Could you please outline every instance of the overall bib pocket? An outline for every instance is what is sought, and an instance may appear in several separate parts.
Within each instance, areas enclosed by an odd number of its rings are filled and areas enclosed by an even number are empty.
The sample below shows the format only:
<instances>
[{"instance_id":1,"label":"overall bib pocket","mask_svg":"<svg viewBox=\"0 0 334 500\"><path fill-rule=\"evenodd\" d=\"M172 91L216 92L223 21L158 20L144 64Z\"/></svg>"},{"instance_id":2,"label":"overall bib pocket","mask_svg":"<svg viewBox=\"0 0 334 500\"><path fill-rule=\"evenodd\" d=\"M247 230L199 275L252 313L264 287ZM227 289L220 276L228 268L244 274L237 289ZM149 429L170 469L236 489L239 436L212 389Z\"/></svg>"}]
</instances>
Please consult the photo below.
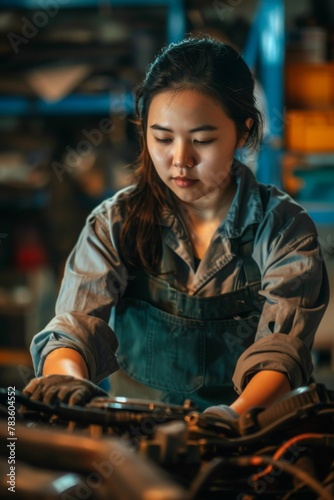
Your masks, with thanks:
<instances>
[{"instance_id":1,"label":"overall bib pocket","mask_svg":"<svg viewBox=\"0 0 334 500\"><path fill-rule=\"evenodd\" d=\"M131 377L143 384L163 390L178 393L190 393L199 389L204 384L205 362L205 323L199 320L180 318L160 310L144 301L128 298L121 301L116 310L115 329L119 342L119 346L117 354L120 367Z\"/></svg>"},{"instance_id":2,"label":"overall bib pocket","mask_svg":"<svg viewBox=\"0 0 334 500\"><path fill-rule=\"evenodd\" d=\"M117 308L116 315L115 330L119 340L118 359L119 365L130 377L143 384L170 393L188 395L193 398L197 392L203 395L208 391L212 397L223 397L224 393L233 390L232 378L238 358L254 341L254 337L259 319L259 314L254 313L244 318L237 318L209 321L180 318L165 312L143 301L128 298L121 301Z\"/></svg>"},{"instance_id":3,"label":"overall bib pocket","mask_svg":"<svg viewBox=\"0 0 334 500\"><path fill-rule=\"evenodd\" d=\"M204 388L207 388L224 392L224 387L233 387L232 382L232 377L238 360L240 356L254 341L255 334L259 318L258 314L254 313L244 318L235 318L228 320L220 320L209 322L207 324L205 339L205 367Z\"/></svg>"}]
</instances>

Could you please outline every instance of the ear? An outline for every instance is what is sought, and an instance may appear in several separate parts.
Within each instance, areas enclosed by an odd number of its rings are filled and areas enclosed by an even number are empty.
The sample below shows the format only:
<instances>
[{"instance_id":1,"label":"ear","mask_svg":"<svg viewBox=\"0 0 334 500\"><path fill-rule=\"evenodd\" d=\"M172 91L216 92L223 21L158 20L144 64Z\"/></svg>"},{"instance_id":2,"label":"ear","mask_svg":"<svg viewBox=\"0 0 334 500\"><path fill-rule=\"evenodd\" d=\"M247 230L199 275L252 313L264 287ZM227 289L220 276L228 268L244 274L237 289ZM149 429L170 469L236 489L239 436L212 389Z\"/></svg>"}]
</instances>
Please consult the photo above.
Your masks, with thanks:
<instances>
[{"instance_id":1,"label":"ear","mask_svg":"<svg viewBox=\"0 0 334 500\"><path fill-rule=\"evenodd\" d=\"M240 138L238 142L237 147L239 148L243 147L248 137L248 132L246 132L245 135ZM248 131L250 130L253 124L253 119L249 117L249 118L246 119L245 124L246 127Z\"/></svg>"}]
</instances>

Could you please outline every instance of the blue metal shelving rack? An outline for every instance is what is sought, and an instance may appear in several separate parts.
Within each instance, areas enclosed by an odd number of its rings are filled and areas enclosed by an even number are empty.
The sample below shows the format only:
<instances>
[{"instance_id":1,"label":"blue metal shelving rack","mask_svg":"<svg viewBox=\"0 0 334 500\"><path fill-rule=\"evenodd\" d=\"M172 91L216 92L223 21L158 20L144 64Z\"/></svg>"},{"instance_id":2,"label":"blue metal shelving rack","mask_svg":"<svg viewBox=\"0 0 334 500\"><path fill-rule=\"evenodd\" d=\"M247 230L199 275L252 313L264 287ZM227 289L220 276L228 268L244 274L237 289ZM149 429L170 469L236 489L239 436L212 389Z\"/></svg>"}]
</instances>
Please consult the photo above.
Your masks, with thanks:
<instances>
[{"instance_id":1,"label":"blue metal shelving rack","mask_svg":"<svg viewBox=\"0 0 334 500\"><path fill-rule=\"evenodd\" d=\"M56 3L59 9L104 7L108 6L113 7L147 7L152 6L156 7L163 6L167 7L167 38L169 42L174 42L179 40L184 35L185 29L185 12L182 0L58 0ZM43 12L43 2L36 0L0 0L0 8L10 8L35 9Z\"/></svg>"},{"instance_id":2,"label":"blue metal shelving rack","mask_svg":"<svg viewBox=\"0 0 334 500\"><path fill-rule=\"evenodd\" d=\"M268 133L260 152L258 172L258 177L261 182L281 185L280 166L283 142L284 122L284 102L283 87L285 40L285 30L284 21L285 15L284 0L261 0L253 23L251 27L244 53L244 58L252 70L259 69L258 77L266 96L269 127Z\"/></svg>"},{"instance_id":3,"label":"blue metal shelving rack","mask_svg":"<svg viewBox=\"0 0 334 500\"><path fill-rule=\"evenodd\" d=\"M51 114L55 115L84 114L100 114L112 112L116 110L122 112L129 112L133 111L134 100L132 93L124 93L120 94L111 92L105 94L92 96L72 94L63 99L56 102L48 102L41 99L28 99L24 97L16 97L0 95L0 115L5 116L38 115L46 115ZM112 7L136 7L163 6L167 8L166 32L168 42L176 42L183 38L185 31L185 12L183 6L183 0L59 0L57 3L59 9L80 8L89 8L109 6ZM43 11L42 2L35 0L0 0L0 8L13 8L32 9Z\"/></svg>"},{"instance_id":4,"label":"blue metal shelving rack","mask_svg":"<svg viewBox=\"0 0 334 500\"><path fill-rule=\"evenodd\" d=\"M271 183L281 187L281 160L284 153L283 149L285 112L284 107L284 65L285 43L285 0L259 0L258 9L250 31L244 54L245 59L250 67L259 69L259 79L266 96L269 122L268 134L262 146L259 158L258 179L265 183ZM44 115L51 114L101 114L115 110L130 112L133 108L133 97L131 93L125 94L109 93L104 95L90 96L71 95L60 101L51 103L38 99L32 100L18 97L0 96L0 115L10 115L14 116L34 114ZM58 4L60 8L87 8L109 6L115 7L148 6L167 6L167 41L172 42L180 40L184 35L186 26L183 0L59 0ZM329 203L323 204L305 203L305 207L317 224L334 225L334 204ZM41 3L37 0L0 0L0 8L41 9Z\"/></svg>"},{"instance_id":5,"label":"blue metal shelving rack","mask_svg":"<svg viewBox=\"0 0 334 500\"><path fill-rule=\"evenodd\" d=\"M167 7L167 38L169 42L175 42L179 40L183 37L185 30L185 14L182 0L58 0L57 4L60 9L66 9L104 7L160 7L158 6ZM36 0L0 0L0 8L12 8L33 9L43 11L43 2Z\"/></svg>"},{"instance_id":6,"label":"blue metal shelving rack","mask_svg":"<svg viewBox=\"0 0 334 500\"><path fill-rule=\"evenodd\" d=\"M284 83L285 25L285 0L260 0L257 13L250 31L244 54L245 60L252 69L259 68L259 79L263 87L267 102L269 129L268 134L261 149L257 177L261 182L274 184L279 187L281 186L281 167L283 154L285 114L284 103ZM330 226L334 224L334 203L316 203L311 201L306 203L301 202L317 225L326 225Z\"/></svg>"}]
</instances>

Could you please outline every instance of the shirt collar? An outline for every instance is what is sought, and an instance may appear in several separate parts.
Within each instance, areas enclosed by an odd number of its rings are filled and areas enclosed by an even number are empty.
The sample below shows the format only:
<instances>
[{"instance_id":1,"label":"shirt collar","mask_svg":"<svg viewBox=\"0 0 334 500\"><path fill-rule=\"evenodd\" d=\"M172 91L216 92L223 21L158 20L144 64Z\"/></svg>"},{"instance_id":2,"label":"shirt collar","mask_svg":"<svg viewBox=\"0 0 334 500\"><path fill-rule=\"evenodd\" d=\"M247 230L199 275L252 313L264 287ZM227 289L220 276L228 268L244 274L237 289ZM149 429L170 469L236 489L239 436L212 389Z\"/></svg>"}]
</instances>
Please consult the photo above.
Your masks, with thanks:
<instances>
[{"instance_id":1,"label":"shirt collar","mask_svg":"<svg viewBox=\"0 0 334 500\"><path fill-rule=\"evenodd\" d=\"M235 195L225 220L221 226L228 238L239 238L250 225L259 223L263 217L263 208L259 188L259 184L251 170L245 165L235 160L232 167L232 173L235 177L237 188Z\"/></svg>"},{"instance_id":2,"label":"shirt collar","mask_svg":"<svg viewBox=\"0 0 334 500\"><path fill-rule=\"evenodd\" d=\"M263 209L259 189L259 185L253 173L248 167L235 159L232 168L232 174L235 178L237 189L235 195L228 213L220 228L225 234L227 238L237 238L241 236L248 226L258 223L263 219ZM160 225L168 227L172 227L175 221L176 215L171 209L166 207L161 214Z\"/></svg>"}]
</instances>

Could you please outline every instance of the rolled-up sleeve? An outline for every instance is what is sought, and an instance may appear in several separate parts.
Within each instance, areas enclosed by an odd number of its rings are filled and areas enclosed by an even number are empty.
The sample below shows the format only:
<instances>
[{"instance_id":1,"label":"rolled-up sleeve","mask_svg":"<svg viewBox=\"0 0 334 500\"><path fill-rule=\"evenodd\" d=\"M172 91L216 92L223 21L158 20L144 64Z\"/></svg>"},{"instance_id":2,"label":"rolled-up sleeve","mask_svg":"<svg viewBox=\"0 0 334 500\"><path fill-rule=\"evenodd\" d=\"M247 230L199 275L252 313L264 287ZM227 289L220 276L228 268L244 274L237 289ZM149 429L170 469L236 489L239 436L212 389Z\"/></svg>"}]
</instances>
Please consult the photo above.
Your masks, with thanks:
<instances>
[{"instance_id":1,"label":"rolled-up sleeve","mask_svg":"<svg viewBox=\"0 0 334 500\"><path fill-rule=\"evenodd\" d=\"M45 328L34 337L31 344L31 353L36 375L41 376L46 356L55 349L67 347L77 350L85 360L88 367L90 379L94 382L98 382L119 368L115 352L118 345L117 337L109 324L112 307L117 304L119 297L125 290L128 278L127 270L121 260L117 250L117 238L120 220L116 219L110 222L110 209L100 208L90 215L75 247L68 258L56 306L56 315Z\"/></svg>"},{"instance_id":2,"label":"rolled-up sleeve","mask_svg":"<svg viewBox=\"0 0 334 500\"><path fill-rule=\"evenodd\" d=\"M262 276L262 289L259 293L265 297L265 301L254 342L240 357L237 363L233 378L235 389L240 394L254 374L262 370L270 370L282 372L288 377L292 388L307 384L312 374L313 368L311 352L315 334L328 304L329 296L329 283L324 261L313 223L304 211L293 218L281 229L276 230L275 238L268 238L268 231L274 231L277 226L274 216L270 216L256 243L254 257L258 261Z\"/></svg>"}]
</instances>

